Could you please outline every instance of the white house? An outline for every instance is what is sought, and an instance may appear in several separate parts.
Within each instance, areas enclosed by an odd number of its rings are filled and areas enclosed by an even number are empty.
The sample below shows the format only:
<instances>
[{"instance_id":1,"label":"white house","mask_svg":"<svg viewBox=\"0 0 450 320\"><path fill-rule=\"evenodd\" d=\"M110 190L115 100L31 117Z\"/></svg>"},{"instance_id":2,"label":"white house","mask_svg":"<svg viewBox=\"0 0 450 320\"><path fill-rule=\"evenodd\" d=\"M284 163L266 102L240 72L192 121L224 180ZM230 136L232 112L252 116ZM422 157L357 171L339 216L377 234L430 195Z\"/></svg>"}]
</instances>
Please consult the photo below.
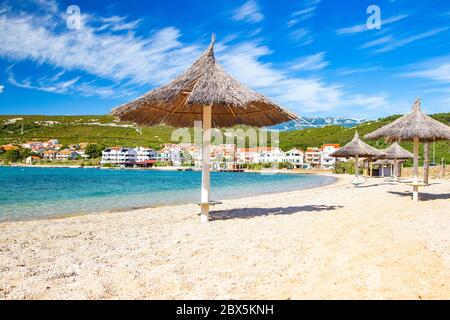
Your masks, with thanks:
<instances>
[{"instance_id":1,"label":"white house","mask_svg":"<svg viewBox=\"0 0 450 320\"><path fill-rule=\"evenodd\" d=\"M58 161L63 161L74 160L78 158L79 156L80 155L76 152L72 150L64 149L66 150L57 151L55 156L55 160Z\"/></svg>"},{"instance_id":2,"label":"white house","mask_svg":"<svg viewBox=\"0 0 450 320\"><path fill-rule=\"evenodd\" d=\"M157 152L150 148L139 147L134 149L135 150L137 154L136 159L137 162L143 162L157 159Z\"/></svg>"},{"instance_id":3,"label":"white house","mask_svg":"<svg viewBox=\"0 0 450 320\"><path fill-rule=\"evenodd\" d=\"M293 148L285 153L285 162L292 164L295 168L303 168L304 166L304 158L305 154L302 150L295 148Z\"/></svg>"},{"instance_id":4,"label":"white house","mask_svg":"<svg viewBox=\"0 0 450 320\"><path fill-rule=\"evenodd\" d=\"M165 144L163 149L157 152L157 160L160 161L169 162L173 165L175 166L179 166L181 165L183 160L182 153L182 148L179 146L175 144Z\"/></svg>"},{"instance_id":5,"label":"white house","mask_svg":"<svg viewBox=\"0 0 450 320\"><path fill-rule=\"evenodd\" d=\"M321 148L315 147L308 147L305 153L305 162L309 164L311 168L320 168L321 164L321 160L322 154Z\"/></svg>"},{"instance_id":6,"label":"white house","mask_svg":"<svg viewBox=\"0 0 450 320\"><path fill-rule=\"evenodd\" d=\"M285 155L283 151L279 148L274 148L270 147L266 148L261 147L258 159L259 164L260 163L280 163L284 162Z\"/></svg>"},{"instance_id":7,"label":"white house","mask_svg":"<svg viewBox=\"0 0 450 320\"><path fill-rule=\"evenodd\" d=\"M330 169L334 168L335 163L337 159L329 155L340 148L340 144L323 144L321 148L322 152L321 159L321 168L326 169Z\"/></svg>"},{"instance_id":8,"label":"white house","mask_svg":"<svg viewBox=\"0 0 450 320\"><path fill-rule=\"evenodd\" d=\"M131 148L107 148L102 153L102 158L101 163L102 165L106 164L110 164L124 166L132 166L136 163L137 159L137 151Z\"/></svg>"}]
</instances>

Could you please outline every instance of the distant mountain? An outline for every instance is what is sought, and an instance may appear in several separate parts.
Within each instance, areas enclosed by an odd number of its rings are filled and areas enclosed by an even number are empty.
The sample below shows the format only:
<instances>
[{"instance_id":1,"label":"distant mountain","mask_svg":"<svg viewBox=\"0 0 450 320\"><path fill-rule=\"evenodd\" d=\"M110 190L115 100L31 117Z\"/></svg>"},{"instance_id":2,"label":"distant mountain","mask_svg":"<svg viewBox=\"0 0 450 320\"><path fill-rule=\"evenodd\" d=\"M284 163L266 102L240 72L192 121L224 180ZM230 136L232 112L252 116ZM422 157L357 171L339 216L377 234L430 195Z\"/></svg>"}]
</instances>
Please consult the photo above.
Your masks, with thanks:
<instances>
[{"instance_id":1,"label":"distant mountain","mask_svg":"<svg viewBox=\"0 0 450 320\"><path fill-rule=\"evenodd\" d=\"M280 124L270 127L272 129L277 129L281 131L300 130L310 128L319 128L324 127L330 125L335 125L347 128L350 128L359 125L368 121L367 119L346 118L342 117L328 117L324 118L320 117L303 117Z\"/></svg>"}]
</instances>

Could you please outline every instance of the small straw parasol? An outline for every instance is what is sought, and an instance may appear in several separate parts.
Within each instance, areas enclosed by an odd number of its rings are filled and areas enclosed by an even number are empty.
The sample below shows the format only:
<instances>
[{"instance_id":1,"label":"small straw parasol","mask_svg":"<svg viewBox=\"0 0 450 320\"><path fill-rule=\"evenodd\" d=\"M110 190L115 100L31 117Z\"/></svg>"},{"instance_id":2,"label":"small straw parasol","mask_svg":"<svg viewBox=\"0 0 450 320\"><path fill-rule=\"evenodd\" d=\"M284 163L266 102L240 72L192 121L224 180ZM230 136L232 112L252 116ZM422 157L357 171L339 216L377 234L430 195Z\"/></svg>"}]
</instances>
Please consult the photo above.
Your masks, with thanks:
<instances>
[{"instance_id":1,"label":"small straw parasol","mask_svg":"<svg viewBox=\"0 0 450 320\"><path fill-rule=\"evenodd\" d=\"M189 127L194 125L194 121L202 121L203 129L201 205L201 221L208 222L209 206L215 203L209 199L210 187L210 157L211 127L229 127L240 124L258 127L269 126L295 119L296 115L283 109L266 97L246 87L226 73L216 60L214 54L215 35L213 33L210 45L197 61L190 68L167 85L157 88L130 102L113 109L112 114L125 121L131 121L140 125L149 126L163 124L175 127Z\"/></svg>"},{"instance_id":2,"label":"small straw parasol","mask_svg":"<svg viewBox=\"0 0 450 320\"><path fill-rule=\"evenodd\" d=\"M331 157L355 157L355 177L354 184L357 185L359 184L359 157L369 158L376 157L381 158L379 157L384 157L385 153L369 145L361 140L357 131L355 131L355 136L351 141L341 148L330 154Z\"/></svg>"},{"instance_id":3,"label":"small straw parasol","mask_svg":"<svg viewBox=\"0 0 450 320\"><path fill-rule=\"evenodd\" d=\"M392 144L387 148L383 150L385 153L384 159L389 159L393 160L394 170L393 169L394 180L398 180L399 176L398 165L398 160L402 160L411 159L415 156L413 154L399 145L397 141Z\"/></svg>"},{"instance_id":4,"label":"small straw parasol","mask_svg":"<svg viewBox=\"0 0 450 320\"><path fill-rule=\"evenodd\" d=\"M413 180L412 184L413 188L413 200L417 202L419 199L418 186L419 188L418 174L419 141L426 142L430 142L440 140L450 140L450 127L430 117L422 112L420 107L421 103L420 98L417 98L410 113L401 117L393 122L384 126L365 136L367 139L377 139L384 138L388 142L407 140L413 140L414 144L414 148L413 161L414 165L413 172Z\"/></svg>"}]
</instances>

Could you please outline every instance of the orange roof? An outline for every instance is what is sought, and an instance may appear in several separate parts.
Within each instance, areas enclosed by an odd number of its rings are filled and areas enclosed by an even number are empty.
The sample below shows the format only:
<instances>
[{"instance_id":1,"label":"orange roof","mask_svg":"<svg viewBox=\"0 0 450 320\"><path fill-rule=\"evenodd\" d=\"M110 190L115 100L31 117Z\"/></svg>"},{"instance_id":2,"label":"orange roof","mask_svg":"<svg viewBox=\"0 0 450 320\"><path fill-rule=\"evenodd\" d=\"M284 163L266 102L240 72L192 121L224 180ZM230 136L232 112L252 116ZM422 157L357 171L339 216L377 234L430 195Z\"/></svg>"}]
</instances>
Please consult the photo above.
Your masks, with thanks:
<instances>
[{"instance_id":1,"label":"orange roof","mask_svg":"<svg viewBox=\"0 0 450 320\"><path fill-rule=\"evenodd\" d=\"M314 147L308 147L306 151L307 152L316 152L320 151L320 148Z\"/></svg>"},{"instance_id":2,"label":"orange roof","mask_svg":"<svg viewBox=\"0 0 450 320\"><path fill-rule=\"evenodd\" d=\"M56 154L56 151L52 150L47 150L42 154Z\"/></svg>"},{"instance_id":3,"label":"orange roof","mask_svg":"<svg viewBox=\"0 0 450 320\"><path fill-rule=\"evenodd\" d=\"M340 144L323 144L322 146L322 150L324 147L329 147L340 148Z\"/></svg>"},{"instance_id":4,"label":"orange roof","mask_svg":"<svg viewBox=\"0 0 450 320\"><path fill-rule=\"evenodd\" d=\"M1 149L2 147L5 151L18 150L19 148L10 144L6 145L1 146Z\"/></svg>"},{"instance_id":5,"label":"orange roof","mask_svg":"<svg viewBox=\"0 0 450 320\"><path fill-rule=\"evenodd\" d=\"M70 150L63 150L58 153L60 154L64 154L69 155L73 152Z\"/></svg>"}]
</instances>

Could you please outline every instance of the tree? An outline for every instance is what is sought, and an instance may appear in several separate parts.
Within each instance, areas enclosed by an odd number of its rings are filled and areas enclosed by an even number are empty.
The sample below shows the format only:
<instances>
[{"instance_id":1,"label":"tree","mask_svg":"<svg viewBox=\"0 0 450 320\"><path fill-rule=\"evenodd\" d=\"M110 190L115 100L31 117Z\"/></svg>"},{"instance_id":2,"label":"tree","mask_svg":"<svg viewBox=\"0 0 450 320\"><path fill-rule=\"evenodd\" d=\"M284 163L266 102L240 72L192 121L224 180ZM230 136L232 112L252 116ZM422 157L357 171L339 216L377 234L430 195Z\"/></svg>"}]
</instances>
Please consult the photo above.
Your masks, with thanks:
<instances>
[{"instance_id":1,"label":"tree","mask_svg":"<svg viewBox=\"0 0 450 320\"><path fill-rule=\"evenodd\" d=\"M5 160L7 162L17 162L22 159L21 158L20 151L18 150L7 150L2 156Z\"/></svg>"},{"instance_id":2,"label":"tree","mask_svg":"<svg viewBox=\"0 0 450 320\"><path fill-rule=\"evenodd\" d=\"M95 144L88 144L85 150L85 154L89 156L92 159L101 157L103 149L104 149L103 146L102 146Z\"/></svg>"}]
</instances>

